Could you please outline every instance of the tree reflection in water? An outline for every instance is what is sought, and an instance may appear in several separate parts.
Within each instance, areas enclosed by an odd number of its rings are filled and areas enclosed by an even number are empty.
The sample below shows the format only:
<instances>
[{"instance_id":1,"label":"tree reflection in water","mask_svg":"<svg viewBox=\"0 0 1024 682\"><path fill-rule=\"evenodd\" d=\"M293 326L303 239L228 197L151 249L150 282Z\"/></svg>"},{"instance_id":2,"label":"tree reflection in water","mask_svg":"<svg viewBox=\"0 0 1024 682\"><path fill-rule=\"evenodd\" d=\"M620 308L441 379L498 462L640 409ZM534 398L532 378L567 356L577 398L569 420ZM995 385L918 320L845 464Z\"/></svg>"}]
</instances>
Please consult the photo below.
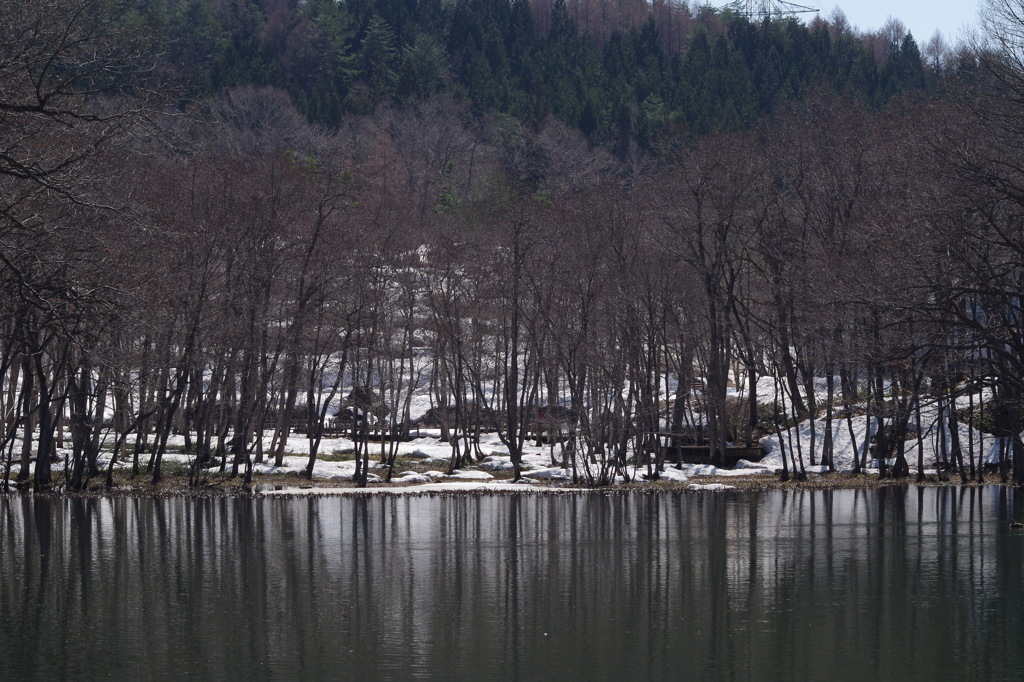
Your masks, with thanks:
<instances>
[{"instance_id":1,"label":"tree reflection in water","mask_svg":"<svg viewBox=\"0 0 1024 682\"><path fill-rule=\"evenodd\" d=\"M41 499L10 497L0 499L0 659L13 678L180 675L265 677L474 678L778 677L818 679L833 675L984 678L1015 677L1024 662L1024 615L1018 607L1024 573L1024 535L1009 528L1009 520L1023 517L1024 498L1009 488L891 488L869 490L771 492L740 494L584 495L258 499Z\"/></svg>"}]
</instances>

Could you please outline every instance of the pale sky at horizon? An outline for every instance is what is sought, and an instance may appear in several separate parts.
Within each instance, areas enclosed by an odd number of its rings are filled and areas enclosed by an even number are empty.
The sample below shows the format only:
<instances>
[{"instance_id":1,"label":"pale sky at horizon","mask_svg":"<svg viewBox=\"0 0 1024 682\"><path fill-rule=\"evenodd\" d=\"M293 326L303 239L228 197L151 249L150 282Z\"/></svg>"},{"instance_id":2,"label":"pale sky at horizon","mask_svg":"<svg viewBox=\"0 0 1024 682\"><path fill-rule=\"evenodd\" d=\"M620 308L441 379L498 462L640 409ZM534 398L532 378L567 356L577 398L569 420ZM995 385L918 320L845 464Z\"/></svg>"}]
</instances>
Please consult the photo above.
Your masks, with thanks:
<instances>
[{"instance_id":1,"label":"pale sky at horizon","mask_svg":"<svg viewBox=\"0 0 1024 682\"><path fill-rule=\"evenodd\" d=\"M919 45L926 43L938 29L950 45L960 42L964 29L978 27L979 0L933 0L929 1L915 0L892 1L876 0L849 0L814 3L807 0L793 0L797 4L819 8L821 17L828 19L835 7L841 8L851 26L862 32L869 32L882 28L890 17L897 18L905 24Z\"/></svg>"}]
</instances>

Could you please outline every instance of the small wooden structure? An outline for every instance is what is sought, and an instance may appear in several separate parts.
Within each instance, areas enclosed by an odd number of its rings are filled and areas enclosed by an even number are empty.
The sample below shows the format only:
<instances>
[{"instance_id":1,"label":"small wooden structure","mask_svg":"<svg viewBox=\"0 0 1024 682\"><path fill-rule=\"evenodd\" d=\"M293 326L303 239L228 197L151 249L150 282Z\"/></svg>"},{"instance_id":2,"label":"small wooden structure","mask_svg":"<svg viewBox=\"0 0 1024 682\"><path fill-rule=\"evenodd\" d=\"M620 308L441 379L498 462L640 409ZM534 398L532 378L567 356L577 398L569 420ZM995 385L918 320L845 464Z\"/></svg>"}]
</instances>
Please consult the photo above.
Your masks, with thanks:
<instances>
[{"instance_id":1,"label":"small wooden structure","mask_svg":"<svg viewBox=\"0 0 1024 682\"><path fill-rule=\"evenodd\" d=\"M645 435L642 451L643 456L661 457L663 462L698 464L713 464L730 468L734 467L741 459L753 462L760 461L766 454L763 447L727 446L720 462L713 461L711 445L707 442L694 443L692 438L685 435L666 432L653 432Z\"/></svg>"}]
</instances>

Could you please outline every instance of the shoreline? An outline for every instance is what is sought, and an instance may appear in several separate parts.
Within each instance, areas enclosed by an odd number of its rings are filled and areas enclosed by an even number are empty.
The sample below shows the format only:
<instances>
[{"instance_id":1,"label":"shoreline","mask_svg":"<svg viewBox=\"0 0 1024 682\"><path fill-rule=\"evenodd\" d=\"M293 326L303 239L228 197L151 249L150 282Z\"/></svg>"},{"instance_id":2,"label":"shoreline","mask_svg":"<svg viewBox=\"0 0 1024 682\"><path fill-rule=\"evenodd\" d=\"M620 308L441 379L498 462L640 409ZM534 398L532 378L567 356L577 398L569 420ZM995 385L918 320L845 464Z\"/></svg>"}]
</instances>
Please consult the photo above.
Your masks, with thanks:
<instances>
[{"instance_id":1,"label":"shoreline","mask_svg":"<svg viewBox=\"0 0 1024 682\"><path fill-rule=\"evenodd\" d=\"M860 474L852 473L853 448L844 446L834 451L835 472L820 464L806 466L806 479L781 481L781 448L762 441L765 456L754 461L740 460L732 470L707 464L665 462L658 481L646 481L647 465L629 464L625 472L632 480L627 482L620 476L606 486L587 485L587 469L596 477L602 469L596 462L579 462L571 468L552 446L525 445L521 464L523 480L512 484L513 468L507 450L494 434L483 434L475 460L449 474L452 446L440 439L440 434L428 431L398 443L389 484L383 482L389 469L382 452L367 453L368 485L361 489L352 480L355 470L354 443L345 437L322 441L310 480L303 475L308 465L308 443L302 438L289 438L285 454L276 463L266 456L252 463L252 482L244 486L242 474L231 477L225 457L212 460L203 466L195 486L195 455L186 450L184 436L174 436L162 458L162 481L155 486L141 454L138 473L133 476L131 463L123 459L114 464L112 488L105 487L105 475L110 463L108 451L101 451L97 464L101 473L90 478L85 491L66 490L70 450L58 449L59 458L51 459L54 477L50 490L34 491L29 471L29 482L14 483L21 467L15 461L10 471L10 486L5 490L0 484L0 495L34 494L49 497L104 497L113 498L298 496L400 495L461 495L543 493L657 494L683 492L862 489L892 486L958 486L1011 485L1002 483L989 458L983 458L985 481L961 483L958 475L926 460L923 468L926 479L918 484L916 467L904 479L879 479L876 461ZM263 452L269 452L274 442L264 433Z\"/></svg>"},{"instance_id":2,"label":"shoreline","mask_svg":"<svg viewBox=\"0 0 1024 682\"><path fill-rule=\"evenodd\" d=\"M50 490L36 491L29 482L18 485L12 480L6 492L0 491L0 496L79 499L100 498L198 498L321 497L382 495L416 496L558 494L648 494L728 492L739 493L812 490L869 489L888 487L963 487L1014 486L1011 481L1004 483L991 474L982 482L973 480L963 484L957 475L941 480L933 473L918 483L915 475L901 479L880 479L876 473L836 472L810 475L804 480L781 481L778 475L760 472L748 474L697 476L684 480L635 481L595 487L569 481L532 481L528 483L514 483L509 479L494 479L490 481L468 481L455 478L428 483L404 484L400 482L374 483L361 487L350 481L327 478L304 479L292 474L256 474L250 486L245 486L240 478L223 477L197 486L189 486L185 477L171 476L155 486L142 476L133 479L127 474L115 475L115 486L109 489L100 483L82 491L62 490L59 485Z\"/></svg>"}]
</instances>

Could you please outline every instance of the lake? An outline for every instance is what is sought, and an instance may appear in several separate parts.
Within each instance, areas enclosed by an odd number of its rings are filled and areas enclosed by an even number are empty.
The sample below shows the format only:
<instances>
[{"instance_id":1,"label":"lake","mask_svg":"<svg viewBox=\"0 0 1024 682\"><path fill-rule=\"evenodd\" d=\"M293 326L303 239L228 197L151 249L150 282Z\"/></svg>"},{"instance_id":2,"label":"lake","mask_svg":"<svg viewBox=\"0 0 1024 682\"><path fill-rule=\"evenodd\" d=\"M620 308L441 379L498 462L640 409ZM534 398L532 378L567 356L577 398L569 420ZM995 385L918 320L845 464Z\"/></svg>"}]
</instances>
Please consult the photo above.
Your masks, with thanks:
<instances>
[{"instance_id":1,"label":"lake","mask_svg":"<svg viewBox=\"0 0 1024 682\"><path fill-rule=\"evenodd\" d=\"M1021 679L1024 671L1024 533L1009 528L1011 518L1024 518L1024 495L1007 488L893 488L873 490L713 493L223 499L64 499L0 498L0 677L7 679L179 678L218 679L722 679Z\"/></svg>"}]
</instances>

